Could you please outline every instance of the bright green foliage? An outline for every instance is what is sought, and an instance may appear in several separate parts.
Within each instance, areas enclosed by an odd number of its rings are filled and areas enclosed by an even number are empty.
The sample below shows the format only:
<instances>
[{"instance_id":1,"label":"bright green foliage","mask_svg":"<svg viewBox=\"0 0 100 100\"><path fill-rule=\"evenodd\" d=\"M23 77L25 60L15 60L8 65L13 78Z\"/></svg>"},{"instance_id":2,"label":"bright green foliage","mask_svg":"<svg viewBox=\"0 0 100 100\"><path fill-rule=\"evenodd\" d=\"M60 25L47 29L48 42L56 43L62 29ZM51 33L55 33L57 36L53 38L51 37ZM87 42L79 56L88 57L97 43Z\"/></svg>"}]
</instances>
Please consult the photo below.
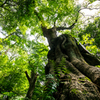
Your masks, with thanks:
<instances>
[{"instance_id":1,"label":"bright green foliage","mask_svg":"<svg viewBox=\"0 0 100 100\"><path fill-rule=\"evenodd\" d=\"M81 40L82 40L81 43L85 45L86 45L86 49L90 51L92 53L96 54L98 52L99 54L100 50L100 38L99 40L100 34L99 35L100 31L100 18L96 18L94 22L89 24L86 28L81 30L79 34L78 34Z\"/></svg>"},{"instance_id":2,"label":"bright green foliage","mask_svg":"<svg viewBox=\"0 0 100 100\"><path fill-rule=\"evenodd\" d=\"M2 25L3 29L7 31L7 32L11 32L15 31L15 28L18 27L19 27L19 28L24 35L23 28L25 32L25 29L32 27L30 28L34 27L35 30L37 26L38 28L36 29L40 29L40 24L45 25L43 26L51 27L56 20L57 22L58 23L56 24L61 25L61 21L64 19L65 21L69 21L70 20L68 19L72 17L73 19L73 14L75 14L75 9L73 9L74 7L74 0L52 0L54 1L50 0L21 0L23 1L19 0L11 0L13 1L8 0L7 2L8 4L2 6L4 7L0 7L1 14L0 23ZM39 15L38 16L42 19L40 21L36 15L35 11L37 11ZM1 1L0 3L1 5L5 2ZM65 16L67 16L69 15L71 16L68 18Z\"/></svg>"},{"instance_id":3,"label":"bright green foliage","mask_svg":"<svg viewBox=\"0 0 100 100\"><path fill-rule=\"evenodd\" d=\"M45 81L44 67L46 64L47 60L46 56L48 51L48 48L43 44L38 42L30 41L26 39L23 36L20 39L20 34L19 37L15 35L12 35L5 40L3 40L2 51L1 50L0 61L0 93L2 93L8 95L14 99L14 96L19 95L25 96L29 87L28 81L25 75L25 71L27 71L30 75L30 71L33 70L37 73L39 74L37 79L36 86L35 90L34 91L34 95L32 96L37 96L34 98L37 98L42 95L43 91L43 85L39 84ZM15 44L11 44L11 41L15 42L13 43ZM31 66L29 63L30 60ZM5 44L10 43L7 45ZM26 40L28 41L26 43ZM42 91L37 91L40 90ZM42 78L41 76L42 74Z\"/></svg>"},{"instance_id":4,"label":"bright green foliage","mask_svg":"<svg viewBox=\"0 0 100 100\"><path fill-rule=\"evenodd\" d=\"M49 25L53 20L53 22L58 20L62 20L64 17L64 16L68 15L72 12L73 6L73 0L72 1L66 0L52 0L54 1L50 0L41 0L39 3L37 0L37 4L39 8L38 7L40 14L43 14L40 16L43 16L43 18Z\"/></svg>"},{"instance_id":5,"label":"bright green foliage","mask_svg":"<svg viewBox=\"0 0 100 100\"><path fill-rule=\"evenodd\" d=\"M73 89L70 91L74 94L77 94L78 89L77 91L77 89Z\"/></svg>"},{"instance_id":6,"label":"bright green foliage","mask_svg":"<svg viewBox=\"0 0 100 100\"><path fill-rule=\"evenodd\" d=\"M100 40L99 42L100 33L99 35L100 31L100 18L97 18L97 20L96 18L94 22L89 24L86 29L85 32L90 33L91 34L91 38L94 38L95 39L95 43L99 48L100 44Z\"/></svg>"},{"instance_id":7,"label":"bright green foliage","mask_svg":"<svg viewBox=\"0 0 100 100\"><path fill-rule=\"evenodd\" d=\"M25 76L24 71L26 68L27 70L27 61L24 60L27 59L26 55L22 56L22 59L17 57L13 58L15 59L10 59L6 56L8 55L1 54L3 55L0 55L1 60L0 61L0 65L1 63L0 68L0 81L1 79L0 84L0 92L4 94L6 93L4 92L9 92L9 93L13 92L13 96L16 94L19 95L21 93L23 94L28 87L28 83ZM10 94L8 95L11 97L13 97L9 95L12 95Z\"/></svg>"},{"instance_id":8,"label":"bright green foliage","mask_svg":"<svg viewBox=\"0 0 100 100\"><path fill-rule=\"evenodd\" d=\"M88 0L91 2L89 3L92 3L97 0Z\"/></svg>"},{"instance_id":9,"label":"bright green foliage","mask_svg":"<svg viewBox=\"0 0 100 100\"><path fill-rule=\"evenodd\" d=\"M80 43L84 44L88 44L86 47L86 49L95 54L99 51L100 53L100 51L95 44L94 46L93 44L95 40L94 38L88 39L92 36L90 34L86 34L86 35L81 36L83 37L83 41Z\"/></svg>"},{"instance_id":10,"label":"bright green foliage","mask_svg":"<svg viewBox=\"0 0 100 100\"><path fill-rule=\"evenodd\" d=\"M82 36L83 40L81 43L84 44L84 43L87 44L85 43L92 44L94 41L93 37L91 40L88 40L89 37L90 39L90 34L87 34Z\"/></svg>"}]
</instances>

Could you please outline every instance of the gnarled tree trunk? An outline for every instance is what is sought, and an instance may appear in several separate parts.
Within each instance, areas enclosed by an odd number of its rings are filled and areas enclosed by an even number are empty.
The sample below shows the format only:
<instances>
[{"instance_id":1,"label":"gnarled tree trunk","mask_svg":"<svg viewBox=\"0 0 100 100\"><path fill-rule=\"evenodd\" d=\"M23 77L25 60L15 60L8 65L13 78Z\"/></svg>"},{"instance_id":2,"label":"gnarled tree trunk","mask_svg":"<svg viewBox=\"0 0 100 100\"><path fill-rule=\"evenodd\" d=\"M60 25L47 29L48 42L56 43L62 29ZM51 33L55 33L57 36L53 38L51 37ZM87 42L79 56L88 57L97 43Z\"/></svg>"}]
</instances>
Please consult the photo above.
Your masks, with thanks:
<instances>
[{"instance_id":1,"label":"gnarled tree trunk","mask_svg":"<svg viewBox=\"0 0 100 100\"><path fill-rule=\"evenodd\" d=\"M45 72L47 77L47 81L46 85L45 94L46 94L52 97L52 95L55 99L56 100L100 100L100 68L95 67L94 65L96 65L100 64L100 61L96 57L92 55L86 50L84 48L81 44L77 43L76 39L71 36L72 35L65 34L58 37L55 35L49 38L50 33L45 35L46 32L43 31L44 34L47 38L51 49L48 53L48 63L45 68ZM49 100L49 98L45 98L44 100ZM52 28L51 30L52 34L53 34ZM50 91L53 90L55 91Z\"/></svg>"}]
</instances>

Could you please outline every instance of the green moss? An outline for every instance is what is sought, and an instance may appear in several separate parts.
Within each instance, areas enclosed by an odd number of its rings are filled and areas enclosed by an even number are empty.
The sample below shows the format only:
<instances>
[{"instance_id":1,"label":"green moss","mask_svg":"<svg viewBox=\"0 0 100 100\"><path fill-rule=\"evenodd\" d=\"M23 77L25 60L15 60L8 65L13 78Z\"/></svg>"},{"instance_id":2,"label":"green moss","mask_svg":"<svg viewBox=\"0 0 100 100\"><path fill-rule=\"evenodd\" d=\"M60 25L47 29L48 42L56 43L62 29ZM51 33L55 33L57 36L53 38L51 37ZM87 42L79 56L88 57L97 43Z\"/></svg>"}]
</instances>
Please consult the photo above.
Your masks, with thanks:
<instances>
[{"instance_id":1,"label":"green moss","mask_svg":"<svg viewBox=\"0 0 100 100\"><path fill-rule=\"evenodd\" d=\"M95 67L99 67L100 69L100 65L96 65Z\"/></svg>"},{"instance_id":2,"label":"green moss","mask_svg":"<svg viewBox=\"0 0 100 100\"><path fill-rule=\"evenodd\" d=\"M81 81L85 81L85 78L80 78L77 80Z\"/></svg>"},{"instance_id":3,"label":"green moss","mask_svg":"<svg viewBox=\"0 0 100 100\"><path fill-rule=\"evenodd\" d=\"M72 89L71 92L75 94L79 93L78 92L78 90L76 89Z\"/></svg>"},{"instance_id":4,"label":"green moss","mask_svg":"<svg viewBox=\"0 0 100 100\"><path fill-rule=\"evenodd\" d=\"M88 77L85 77L86 80L91 81Z\"/></svg>"},{"instance_id":5,"label":"green moss","mask_svg":"<svg viewBox=\"0 0 100 100\"><path fill-rule=\"evenodd\" d=\"M81 91L84 93L82 94L86 94L89 93L85 90Z\"/></svg>"},{"instance_id":6,"label":"green moss","mask_svg":"<svg viewBox=\"0 0 100 100\"><path fill-rule=\"evenodd\" d=\"M83 78L79 78L78 80L83 83L85 80L92 81L87 77Z\"/></svg>"}]
</instances>

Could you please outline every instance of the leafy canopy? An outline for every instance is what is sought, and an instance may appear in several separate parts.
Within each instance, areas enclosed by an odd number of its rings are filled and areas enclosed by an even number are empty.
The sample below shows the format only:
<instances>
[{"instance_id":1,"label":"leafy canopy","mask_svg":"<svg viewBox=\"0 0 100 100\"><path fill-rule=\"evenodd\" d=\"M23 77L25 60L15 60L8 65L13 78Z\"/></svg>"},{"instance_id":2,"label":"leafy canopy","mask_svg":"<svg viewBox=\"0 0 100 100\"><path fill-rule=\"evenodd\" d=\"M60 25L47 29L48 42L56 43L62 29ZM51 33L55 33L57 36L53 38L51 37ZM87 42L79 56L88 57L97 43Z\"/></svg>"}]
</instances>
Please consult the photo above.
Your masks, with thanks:
<instances>
[{"instance_id":1,"label":"leafy canopy","mask_svg":"<svg viewBox=\"0 0 100 100\"><path fill-rule=\"evenodd\" d=\"M18 27L23 33L26 33L22 31L28 30L26 29L32 27L37 28L37 27L39 28L42 23L44 26L51 27L56 20L58 25L59 25L61 20L63 20L65 17L65 21L66 19L67 21L66 16L71 15L74 10L73 7L74 9L74 0L11 0L13 1L8 0L4 1L6 2L0 1L0 6L1 4L0 9L1 12L0 17L0 23L4 30L5 30L8 32L16 31L14 30Z\"/></svg>"}]
</instances>

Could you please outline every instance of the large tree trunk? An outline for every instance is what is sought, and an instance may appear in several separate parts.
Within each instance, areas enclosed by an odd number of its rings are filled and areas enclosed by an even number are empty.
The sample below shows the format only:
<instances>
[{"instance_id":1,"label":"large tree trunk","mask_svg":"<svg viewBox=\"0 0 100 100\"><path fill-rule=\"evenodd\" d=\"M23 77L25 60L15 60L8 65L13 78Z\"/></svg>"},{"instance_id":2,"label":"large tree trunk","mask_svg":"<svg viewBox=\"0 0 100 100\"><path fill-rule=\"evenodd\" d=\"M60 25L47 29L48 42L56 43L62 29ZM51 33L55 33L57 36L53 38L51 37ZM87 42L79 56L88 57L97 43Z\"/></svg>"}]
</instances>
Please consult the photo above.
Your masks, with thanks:
<instances>
[{"instance_id":1,"label":"large tree trunk","mask_svg":"<svg viewBox=\"0 0 100 100\"><path fill-rule=\"evenodd\" d=\"M49 96L56 98L54 99L57 100L100 100L100 68L95 67L94 65L96 65L100 64L100 62L95 56L91 55L88 51L83 48L81 44L77 43L77 41L70 35L66 34L58 37L54 36L52 39L51 36L49 40L48 40L50 44L49 44L51 48L49 52L48 53L48 63L45 68L46 78L47 80L45 92L46 96L45 96L44 100L51 100ZM46 36L48 39L49 37L48 35L48 37Z\"/></svg>"}]
</instances>

